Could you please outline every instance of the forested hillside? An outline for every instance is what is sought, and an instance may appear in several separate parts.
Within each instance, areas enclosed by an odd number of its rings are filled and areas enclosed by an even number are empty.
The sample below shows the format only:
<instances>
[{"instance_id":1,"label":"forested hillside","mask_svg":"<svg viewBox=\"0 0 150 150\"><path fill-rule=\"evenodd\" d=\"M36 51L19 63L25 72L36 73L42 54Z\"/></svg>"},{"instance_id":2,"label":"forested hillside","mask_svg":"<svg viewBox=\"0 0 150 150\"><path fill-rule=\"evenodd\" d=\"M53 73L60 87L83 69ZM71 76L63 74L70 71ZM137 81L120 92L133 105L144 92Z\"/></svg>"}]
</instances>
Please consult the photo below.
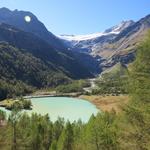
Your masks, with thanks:
<instances>
[{"instance_id":1,"label":"forested hillside","mask_svg":"<svg viewBox=\"0 0 150 150\"><path fill-rule=\"evenodd\" d=\"M53 70L57 70L62 72L68 76L72 77L73 78L81 78L88 77L92 76L92 75L88 69L80 63L79 62L79 61L71 52L67 51L60 51L52 47L46 42L42 40L38 37L34 35L23 31L6 24L1 24L0 26L0 30L1 34L0 37L0 41L4 41L15 47L16 47L21 50L25 50L27 52L40 59L51 69Z\"/></svg>"},{"instance_id":2,"label":"forested hillside","mask_svg":"<svg viewBox=\"0 0 150 150\"><path fill-rule=\"evenodd\" d=\"M13 47L6 43L0 43L0 74L1 78L0 83L1 84L0 89L0 99L5 98L14 96L18 96L25 93L32 92L33 87L42 87L55 86L59 84L62 84L66 82L69 82L70 79L61 72L57 71L56 70L51 68L42 61L42 60L35 57L29 53L23 50L19 50L18 48Z\"/></svg>"}]
</instances>

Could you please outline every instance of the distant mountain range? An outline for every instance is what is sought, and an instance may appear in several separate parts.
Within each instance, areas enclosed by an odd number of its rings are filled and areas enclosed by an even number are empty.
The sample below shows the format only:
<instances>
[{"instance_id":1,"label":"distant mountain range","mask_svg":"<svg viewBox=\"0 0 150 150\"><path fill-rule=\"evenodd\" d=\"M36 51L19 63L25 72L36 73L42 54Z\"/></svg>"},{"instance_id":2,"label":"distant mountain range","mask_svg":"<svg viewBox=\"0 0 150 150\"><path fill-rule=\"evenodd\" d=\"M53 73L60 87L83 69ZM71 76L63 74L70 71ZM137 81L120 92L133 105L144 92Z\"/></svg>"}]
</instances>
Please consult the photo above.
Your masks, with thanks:
<instances>
[{"instance_id":1,"label":"distant mountain range","mask_svg":"<svg viewBox=\"0 0 150 150\"><path fill-rule=\"evenodd\" d=\"M8 81L11 80L20 81L28 85L37 87L54 86L67 82L72 79L91 78L100 73L104 70L113 66L120 62L126 64L133 61L136 48L137 44L141 41L146 32L150 27L150 15L145 17L141 19L137 22L131 21L124 21L117 25L102 32L88 35L71 36L67 35L56 36L47 30L43 23L40 22L31 12L21 11L16 10L12 11L6 8L1 8L0 11L0 80L4 80ZM31 22L27 22L24 20L25 16L31 16Z\"/></svg>"},{"instance_id":2,"label":"distant mountain range","mask_svg":"<svg viewBox=\"0 0 150 150\"><path fill-rule=\"evenodd\" d=\"M87 35L64 35L58 36L61 38L68 41L77 42L85 41L89 40L93 40L100 37L105 36L111 35L115 34L114 35L118 34L126 28L134 23L132 20L130 21L124 21L120 23L120 24L108 29L103 32L95 33Z\"/></svg>"},{"instance_id":3,"label":"distant mountain range","mask_svg":"<svg viewBox=\"0 0 150 150\"><path fill-rule=\"evenodd\" d=\"M84 52L89 54L95 57L95 56L99 56L98 59L100 60L100 64L101 68L105 69L111 67L119 62L121 62L125 64L127 64L133 61L134 60L134 56L137 46L142 39L145 34L150 27L150 15L149 15L145 17L136 22L132 21L133 20L128 21L124 21L120 23L120 24L108 29L103 32L87 35L74 36L74 35L68 36L70 35L65 35L57 36L62 39L67 46L68 46L70 50L75 51Z\"/></svg>"}]
</instances>

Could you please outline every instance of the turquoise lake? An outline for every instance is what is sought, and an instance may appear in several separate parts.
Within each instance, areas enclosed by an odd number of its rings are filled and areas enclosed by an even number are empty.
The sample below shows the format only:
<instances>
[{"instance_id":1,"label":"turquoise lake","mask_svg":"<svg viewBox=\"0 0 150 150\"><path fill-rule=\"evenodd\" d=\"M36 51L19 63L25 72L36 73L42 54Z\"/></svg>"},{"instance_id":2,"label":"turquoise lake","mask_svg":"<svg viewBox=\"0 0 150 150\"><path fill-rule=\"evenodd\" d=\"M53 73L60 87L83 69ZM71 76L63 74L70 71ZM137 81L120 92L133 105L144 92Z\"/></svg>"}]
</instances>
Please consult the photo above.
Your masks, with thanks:
<instances>
[{"instance_id":1,"label":"turquoise lake","mask_svg":"<svg viewBox=\"0 0 150 150\"><path fill-rule=\"evenodd\" d=\"M65 97L44 97L40 98L32 98L31 100L33 107L32 107L33 109L29 111L24 111L30 114L34 112L42 115L49 114L50 118L52 121L56 121L58 117L63 117L66 121L68 120L72 122L80 119L84 122L87 122L92 114L96 115L99 111L96 107L96 106L89 102L88 101L75 98ZM6 111L4 108L0 108L1 110L5 110L9 115L10 111Z\"/></svg>"}]
</instances>

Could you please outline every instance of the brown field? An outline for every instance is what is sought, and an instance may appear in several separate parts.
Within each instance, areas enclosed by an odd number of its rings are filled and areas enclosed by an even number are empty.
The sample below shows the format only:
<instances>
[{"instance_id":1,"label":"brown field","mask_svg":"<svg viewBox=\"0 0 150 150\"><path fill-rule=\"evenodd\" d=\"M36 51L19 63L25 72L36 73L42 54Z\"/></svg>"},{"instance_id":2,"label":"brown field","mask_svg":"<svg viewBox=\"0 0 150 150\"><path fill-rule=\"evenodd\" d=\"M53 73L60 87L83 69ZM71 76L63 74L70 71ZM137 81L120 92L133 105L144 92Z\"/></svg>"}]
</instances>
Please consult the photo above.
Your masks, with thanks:
<instances>
[{"instance_id":1,"label":"brown field","mask_svg":"<svg viewBox=\"0 0 150 150\"><path fill-rule=\"evenodd\" d=\"M126 104L128 103L129 99L129 97L127 96L122 95L118 96L105 96L93 95L91 96L83 95L79 97L82 99L83 99L87 100L96 105L97 108L103 111L111 112L109 111L115 110L117 113L121 111L121 107Z\"/></svg>"}]
</instances>

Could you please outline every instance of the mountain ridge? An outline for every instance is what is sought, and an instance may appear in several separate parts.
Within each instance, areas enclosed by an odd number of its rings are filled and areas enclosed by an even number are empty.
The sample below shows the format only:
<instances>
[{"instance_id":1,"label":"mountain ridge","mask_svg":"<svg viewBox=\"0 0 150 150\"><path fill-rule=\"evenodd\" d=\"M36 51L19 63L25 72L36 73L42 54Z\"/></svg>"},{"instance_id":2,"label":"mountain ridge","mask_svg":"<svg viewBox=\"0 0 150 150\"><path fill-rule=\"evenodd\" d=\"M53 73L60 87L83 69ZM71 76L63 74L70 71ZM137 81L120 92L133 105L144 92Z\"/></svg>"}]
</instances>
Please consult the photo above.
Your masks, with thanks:
<instances>
[{"instance_id":1,"label":"mountain ridge","mask_svg":"<svg viewBox=\"0 0 150 150\"><path fill-rule=\"evenodd\" d=\"M16 9L12 11L9 9L4 7L0 9L0 23L3 23L11 25L17 28L26 32L30 32L30 33L34 34L40 38L46 41L52 46L59 49L63 49L67 48L65 46L60 39L55 36L55 35L48 31L44 24L38 20L38 18L32 13L28 11L20 11ZM24 18L26 16L30 16L31 18L31 22L26 22Z\"/></svg>"}]
</instances>

